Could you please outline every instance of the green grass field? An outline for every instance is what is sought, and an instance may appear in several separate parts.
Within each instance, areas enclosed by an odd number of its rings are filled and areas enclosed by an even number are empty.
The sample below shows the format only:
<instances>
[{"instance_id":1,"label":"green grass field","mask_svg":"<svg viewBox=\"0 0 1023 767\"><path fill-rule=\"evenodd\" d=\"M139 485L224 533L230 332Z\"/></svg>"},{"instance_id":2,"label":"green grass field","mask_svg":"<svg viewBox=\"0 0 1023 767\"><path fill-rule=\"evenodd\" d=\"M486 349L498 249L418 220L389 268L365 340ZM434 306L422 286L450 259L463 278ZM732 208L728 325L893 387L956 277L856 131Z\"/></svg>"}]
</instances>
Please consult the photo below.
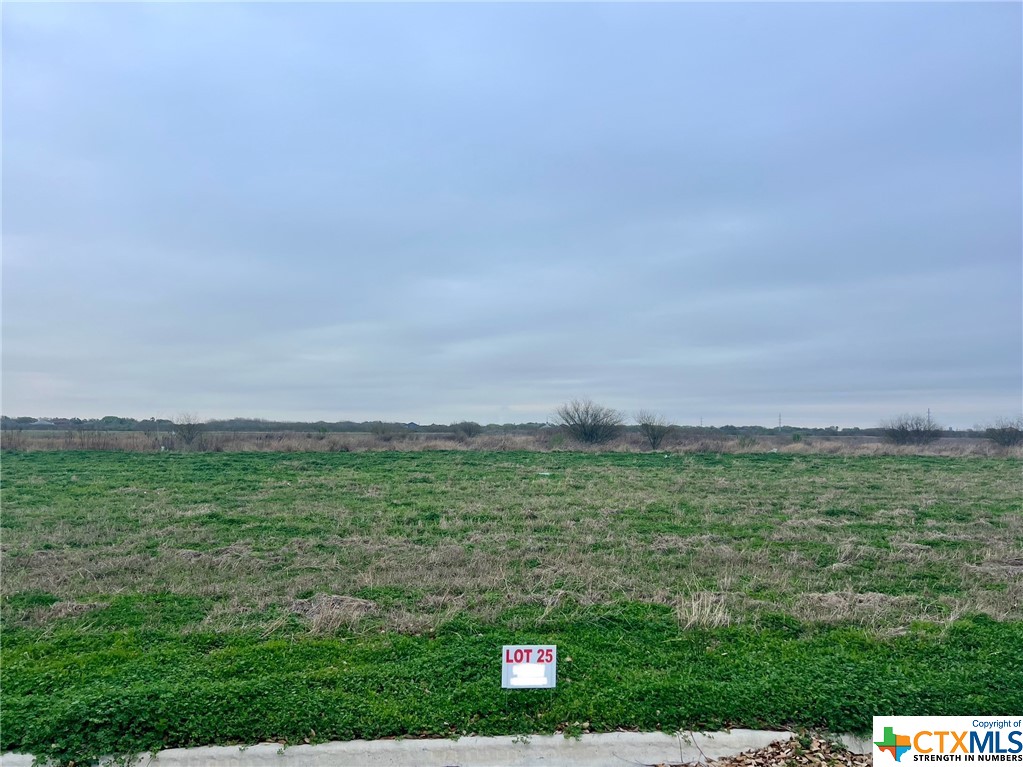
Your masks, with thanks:
<instances>
[{"instance_id":1,"label":"green grass field","mask_svg":"<svg viewBox=\"0 0 1023 767\"><path fill-rule=\"evenodd\" d=\"M367 737L748 727L798 727L865 733L874 714L995 714L1023 710L1023 523L1019 459L879 456L427 452L290 454L5 453L3 460L2 748L68 760L172 746L278 740L283 743ZM560 673L556 690L500 690L500 645L557 643Z\"/></svg>"}]
</instances>

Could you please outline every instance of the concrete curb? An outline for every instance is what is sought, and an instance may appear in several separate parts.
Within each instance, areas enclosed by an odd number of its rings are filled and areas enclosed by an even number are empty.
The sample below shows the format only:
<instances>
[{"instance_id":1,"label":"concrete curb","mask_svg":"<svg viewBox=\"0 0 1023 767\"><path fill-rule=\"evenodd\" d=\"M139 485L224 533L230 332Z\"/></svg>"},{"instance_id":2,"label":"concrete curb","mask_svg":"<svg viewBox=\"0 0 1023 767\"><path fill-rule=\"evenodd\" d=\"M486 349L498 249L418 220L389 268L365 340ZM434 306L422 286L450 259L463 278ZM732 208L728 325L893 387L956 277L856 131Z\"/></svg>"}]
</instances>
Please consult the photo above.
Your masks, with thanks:
<instances>
[{"instance_id":1,"label":"concrete curb","mask_svg":"<svg viewBox=\"0 0 1023 767\"><path fill-rule=\"evenodd\" d=\"M576 739L562 736L464 737L457 739L352 741L285 747L272 742L247 747L212 747L163 750L154 755L144 754L136 764L140 767L384 767L626 767L704 761L733 755L793 737L791 732L735 729L727 732L666 734L625 732L584 735ZM0 757L0 767L31 767L32 755L5 754ZM842 736L841 741L854 753L870 753L870 742Z\"/></svg>"}]
</instances>

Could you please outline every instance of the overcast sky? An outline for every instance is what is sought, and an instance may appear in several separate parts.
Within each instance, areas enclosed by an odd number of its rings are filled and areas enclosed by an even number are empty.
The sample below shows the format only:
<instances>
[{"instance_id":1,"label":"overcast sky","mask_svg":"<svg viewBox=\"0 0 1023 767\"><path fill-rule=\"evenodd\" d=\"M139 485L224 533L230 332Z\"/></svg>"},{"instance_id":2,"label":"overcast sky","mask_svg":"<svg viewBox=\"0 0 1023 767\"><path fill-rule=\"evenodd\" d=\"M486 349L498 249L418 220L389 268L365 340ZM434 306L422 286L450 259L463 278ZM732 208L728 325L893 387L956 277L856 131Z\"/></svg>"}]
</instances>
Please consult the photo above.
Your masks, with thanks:
<instances>
[{"instance_id":1,"label":"overcast sky","mask_svg":"<svg viewBox=\"0 0 1023 767\"><path fill-rule=\"evenodd\" d=\"M6 4L3 11L3 413L12 416L247 416L280 419L519 422L547 420L560 402L583 396L630 413L645 407L683 424L765 424L871 426L897 413L931 411L945 425L964 427L1020 413L1023 370L1023 32L1020 3L865 4Z\"/></svg>"}]
</instances>

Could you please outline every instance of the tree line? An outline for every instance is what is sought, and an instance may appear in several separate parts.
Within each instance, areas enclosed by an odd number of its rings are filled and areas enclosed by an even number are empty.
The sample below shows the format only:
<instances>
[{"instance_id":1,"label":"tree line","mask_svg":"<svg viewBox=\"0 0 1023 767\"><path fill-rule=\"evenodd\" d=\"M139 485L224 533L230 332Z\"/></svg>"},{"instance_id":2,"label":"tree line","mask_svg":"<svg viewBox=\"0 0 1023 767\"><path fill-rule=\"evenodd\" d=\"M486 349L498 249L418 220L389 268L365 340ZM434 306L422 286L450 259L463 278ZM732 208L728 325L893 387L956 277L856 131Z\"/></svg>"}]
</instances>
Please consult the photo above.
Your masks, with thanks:
<instances>
[{"instance_id":1,"label":"tree line","mask_svg":"<svg viewBox=\"0 0 1023 767\"><path fill-rule=\"evenodd\" d=\"M586 399L576 399L559 406L549 421L482 425L473 421L423 425L412 423L373 421L300 422L247 418L201 420L194 415L182 414L174 419L160 418L139 419L109 415L101 418L48 418L0 416L0 429L7 431L136 431L151 436L174 434L189 444L204 432L240 433L244 432L369 433L386 440L415 433L426 435L453 435L460 439L469 439L484 434L516 434L531 435L558 430L579 443L595 445L606 444L627 433L640 434L654 451L670 440L706 437L730 437L789 436L795 441L811 437L872 437L903 445L924 445L943 437L987 438L1002 446L1023 445L1023 418L1002 418L983 428L963 430L945 429L928 414L906 414L883 421L875 428L845 427L768 427L756 425L692 426L674 424L657 412L640 410L631 419L622 412Z\"/></svg>"}]
</instances>

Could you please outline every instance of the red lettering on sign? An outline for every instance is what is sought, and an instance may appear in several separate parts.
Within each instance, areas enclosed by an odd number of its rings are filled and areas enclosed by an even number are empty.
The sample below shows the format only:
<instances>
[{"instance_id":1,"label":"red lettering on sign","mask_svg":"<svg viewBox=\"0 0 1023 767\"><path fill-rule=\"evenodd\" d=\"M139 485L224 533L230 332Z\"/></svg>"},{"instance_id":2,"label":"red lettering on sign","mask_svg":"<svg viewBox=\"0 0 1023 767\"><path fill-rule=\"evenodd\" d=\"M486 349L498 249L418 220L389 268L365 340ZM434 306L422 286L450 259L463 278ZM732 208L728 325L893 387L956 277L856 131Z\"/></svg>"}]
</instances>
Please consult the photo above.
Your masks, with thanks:
<instances>
[{"instance_id":1,"label":"red lettering on sign","mask_svg":"<svg viewBox=\"0 0 1023 767\"><path fill-rule=\"evenodd\" d=\"M504 657L504 662L508 664L533 663L554 663L554 648L529 647L527 648L509 648L505 650Z\"/></svg>"}]
</instances>

